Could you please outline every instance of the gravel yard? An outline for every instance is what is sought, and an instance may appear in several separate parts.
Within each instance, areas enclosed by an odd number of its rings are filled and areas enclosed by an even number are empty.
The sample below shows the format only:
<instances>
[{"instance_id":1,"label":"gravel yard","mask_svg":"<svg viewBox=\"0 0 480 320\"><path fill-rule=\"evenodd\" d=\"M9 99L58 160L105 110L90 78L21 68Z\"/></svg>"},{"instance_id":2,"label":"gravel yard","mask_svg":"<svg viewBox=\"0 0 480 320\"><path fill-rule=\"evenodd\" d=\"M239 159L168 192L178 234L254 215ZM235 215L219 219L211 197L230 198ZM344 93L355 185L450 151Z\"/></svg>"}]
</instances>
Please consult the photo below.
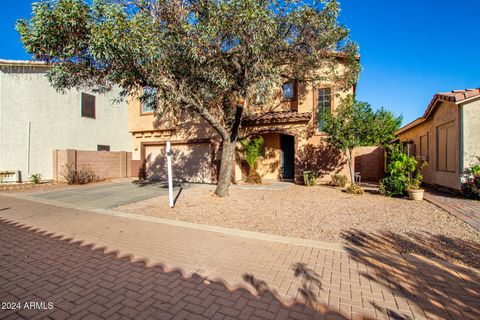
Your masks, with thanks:
<instances>
[{"instance_id":1,"label":"gravel yard","mask_svg":"<svg viewBox=\"0 0 480 320\"><path fill-rule=\"evenodd\" d=\"M309 188L293 185L283 190L254 190L231 188L227 198L219 198L213 195L214 186L202 186L184 190L178 198L175 209L169 209L167 196L154 198L118 207L116 210L164 218L225 227L331 242L338 242L360 246L389 248L401 252L410 252L462 263L480 268L480 233L469 225L432 204L425 201L416 202L405 199L397 199L367 193L362 196L349 195L338 189L320 186Z\"/></svg>"}]
</instances>

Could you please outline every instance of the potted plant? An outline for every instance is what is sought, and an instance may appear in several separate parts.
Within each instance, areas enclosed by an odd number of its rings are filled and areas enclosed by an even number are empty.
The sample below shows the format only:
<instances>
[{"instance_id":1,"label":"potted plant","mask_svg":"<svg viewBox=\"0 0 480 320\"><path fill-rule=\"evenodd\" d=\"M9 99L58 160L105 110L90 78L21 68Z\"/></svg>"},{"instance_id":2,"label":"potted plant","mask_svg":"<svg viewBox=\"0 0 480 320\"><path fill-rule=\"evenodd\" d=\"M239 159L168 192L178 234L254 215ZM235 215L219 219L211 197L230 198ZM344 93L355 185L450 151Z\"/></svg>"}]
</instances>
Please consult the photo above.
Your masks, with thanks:
<instances>
[{"instance_id":1,"label":"potted plant","mask_svg":"<svg viewBox=\"0 0 480 320\"><path fill-rule=\"evenodd\" d=\"M423 176L421 172L421 171L427 164L427 162L423 162L419 169L414 175L412 178L415 165L411 171L411 176L409 179L407 191L411 200L420 201L424 200L423 199L424 193L424 189L420 188L423 181ZM415 163L416 165L416 161L415 159Z\"/></svg>"}]
</instances>

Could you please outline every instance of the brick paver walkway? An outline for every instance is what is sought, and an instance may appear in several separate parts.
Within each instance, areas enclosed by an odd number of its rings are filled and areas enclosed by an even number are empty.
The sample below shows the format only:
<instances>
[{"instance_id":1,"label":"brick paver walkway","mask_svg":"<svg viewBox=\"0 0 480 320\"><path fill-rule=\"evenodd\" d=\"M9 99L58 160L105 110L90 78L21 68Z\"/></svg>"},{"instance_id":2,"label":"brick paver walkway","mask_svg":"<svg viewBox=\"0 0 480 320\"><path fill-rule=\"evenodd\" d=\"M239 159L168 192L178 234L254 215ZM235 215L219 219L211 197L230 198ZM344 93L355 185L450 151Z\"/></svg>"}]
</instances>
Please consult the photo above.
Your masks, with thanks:
<instances>
[{"instance_id":1,"label":"brick paver walkway","mask_svg":"<svg viewBox=\"0 0 480 320\"><path fill-rule=\"evenodd\" d=\"M285 244L125 218L31 202L15 198L0 196L0 302L38 302L53 303L52 309L40 310L0 310L0 318L53 319L291 319L342 319L353 318L408 319L480 319L480 273L476 270L412 256L405 257L385 251L366 250L348 246L343 251Z\"/></svg>"},{"instance_id":2,"label":"brick paver walkway","mask_svg":"<svg viewBox=\"0 0 480 320\"><path fill-rule=\"evenodd\" d=\"M431 189L425 191L424 198L428 201L436 205L459 218L466 222L478 230L480 230L480 201L476 201L457 196L444 193Z\"/></svg>"}]
</instances>

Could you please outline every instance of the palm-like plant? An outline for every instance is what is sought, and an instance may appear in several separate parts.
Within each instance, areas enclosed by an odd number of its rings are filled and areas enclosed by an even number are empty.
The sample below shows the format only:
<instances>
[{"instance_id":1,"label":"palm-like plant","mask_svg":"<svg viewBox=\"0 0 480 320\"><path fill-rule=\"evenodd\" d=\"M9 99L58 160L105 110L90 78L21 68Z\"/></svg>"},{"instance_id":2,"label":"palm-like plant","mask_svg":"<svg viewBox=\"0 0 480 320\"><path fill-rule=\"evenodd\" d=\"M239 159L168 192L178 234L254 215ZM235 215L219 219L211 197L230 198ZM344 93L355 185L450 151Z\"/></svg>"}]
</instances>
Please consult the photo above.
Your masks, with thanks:
<instances>
[{"instance_id":1,"label":"palm-like plant","mask_svg":"<svg viewBox=\"0 0 480 320\"><path fill-rule=\"evenodd\" d=\"M249 172L247 177L246 182L251 183L261 183L261 177L255 169L255 165L257 160L261 155L263 151L264 145L264 141L263 137L259 136L259 137L252 139L245 139L240 141L242 145L245 158L249 166Z\"/></svg>"}]
</instances>

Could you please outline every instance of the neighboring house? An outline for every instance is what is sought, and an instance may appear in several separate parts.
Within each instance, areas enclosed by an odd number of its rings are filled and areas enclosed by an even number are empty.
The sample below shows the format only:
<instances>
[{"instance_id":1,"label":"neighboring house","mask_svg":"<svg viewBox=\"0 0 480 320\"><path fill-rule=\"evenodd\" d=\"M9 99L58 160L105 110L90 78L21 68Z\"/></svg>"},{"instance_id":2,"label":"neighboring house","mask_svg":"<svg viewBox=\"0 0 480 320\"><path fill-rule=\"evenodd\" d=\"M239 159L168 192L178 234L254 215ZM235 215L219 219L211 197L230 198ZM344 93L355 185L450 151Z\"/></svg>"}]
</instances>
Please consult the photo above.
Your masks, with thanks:
<instances>
[{"instance_id":1,"label":"neighboring house","mask_svg":"<svg viewBox=\"0 0 480 320\"><path fill-rule=\"evenodd\" d=\"M262 135L265 141L265 152L258 162L257 170L264 179L286 180L303 183L302 171L307 170L314 170L318 172L321 180L331 181L330 174L339 172L348 175L348 169L343 158L322 140L325 136L322 132L322 124L318 119L318 114L324 109L332 111L339 106L342 97L355 92L354 86L343 92L335 88L335 84L327 83L314 88L291 82L278 89L278 98L275 103L261 109L253 110L247 107L240 132L240 137L251 137ZM148 178L166 179L165 144L168 139L172 144L174 179L195 182L215 182L219 168L221 153L220 139L204 120L184 115L178 120L156 118L150 104L142 102L138 99L131 99L129 106L129 130L132 134L134 152L132 158L139 162L141 172ZM366 153L359 168L368 168L367 176L377 180L383 173L383 160L377 158L379 154L374 152L375 148L361 148L359 153ZM235 160L234 180L239 180L245 177L246 165L239 151ZM341 68L343 62L340 57L338 62ZM370 153L374 154L373 159L369 158ZM383 159L383 152L379 153Z\"/></svg>"},{"instance_id":2,"label":"neighboring house","mask_svg":"<svg viewBox=\"0 0 480 320\"><path fill-rule=\"evenodd\" d=\"M401 142L407 144L409 153L414 156L420 161L427 161L428 165L424 170L424 181L428 184L441 186L457 190L461 190L461 179L464 171L480 160L480 89L467 89L435 94L423 116L405 126L396 132Z\"/></svg>"},{"instance_id":3,"label":"neighboring house","mask_svg":"<svg viewBox=\"0 0 480 320\"><path fill-rule=\"evenodd\" d=\"M92 150L131 151L131 137L127 130L128 114L126 102L114 104L113 99L118 97L118 89L106 94L97 94L87 91L68 90L65 94L59 93L51 86L45 74L49 67L41 62L0 60L0 170L19 170L24 181L32 174L40 173L43 179L52 179L53 169L53 149L73 149Z\"/></svg>"}]
</instances>

